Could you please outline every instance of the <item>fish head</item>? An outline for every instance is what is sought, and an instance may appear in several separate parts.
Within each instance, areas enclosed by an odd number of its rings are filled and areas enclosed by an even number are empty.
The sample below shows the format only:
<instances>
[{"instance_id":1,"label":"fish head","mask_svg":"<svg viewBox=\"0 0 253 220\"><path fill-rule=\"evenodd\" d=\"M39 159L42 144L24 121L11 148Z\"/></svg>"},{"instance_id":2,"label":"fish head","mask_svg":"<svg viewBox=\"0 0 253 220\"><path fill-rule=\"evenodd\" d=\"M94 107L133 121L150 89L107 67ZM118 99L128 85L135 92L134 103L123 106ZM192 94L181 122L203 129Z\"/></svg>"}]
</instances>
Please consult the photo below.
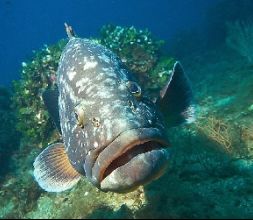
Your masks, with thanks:
<instances>
[{"instance_id":1,"label":"fish head","mask_svg":"<svg viewBox=\"0 0 253 220\"><path fill-rule=\"evenodd\" d=\"M57 82L59 90L59 111L62 135L68 157L73 167L80 173L86 176L95 186L104 191L124 192L133 190L140 185L147 183L160 176L168 165L169 155L167 148L168 142L162 117L157 108L156 104L143 95L141 88L131 74L126 70L118 57L108 49L101 45L88 39L72 38L68 43L62 54L58 69L58 77Z\"/></svg>"}]
</instances>

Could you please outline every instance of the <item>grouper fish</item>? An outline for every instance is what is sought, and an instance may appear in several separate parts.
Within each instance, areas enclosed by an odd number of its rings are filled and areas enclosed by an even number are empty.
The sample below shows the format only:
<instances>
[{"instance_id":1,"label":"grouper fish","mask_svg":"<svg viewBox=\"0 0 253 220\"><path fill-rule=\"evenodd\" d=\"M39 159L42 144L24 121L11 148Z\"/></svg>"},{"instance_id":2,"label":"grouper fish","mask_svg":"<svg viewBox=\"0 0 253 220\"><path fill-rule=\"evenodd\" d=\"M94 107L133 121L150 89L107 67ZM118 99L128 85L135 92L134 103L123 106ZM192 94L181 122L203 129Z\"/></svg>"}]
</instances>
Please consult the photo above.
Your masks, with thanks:
<instances>
[{"instance_id":1,"label":"grouper fish","mask_svg":"<svg viewBox=\"0 0 253 220\"><path fill-rule=\"evenodd\" d=\"M102 191L111 191L121 193L128 192L161 176L165 171L169 163L170 155L170 146L166 131L171 124L165 124L164 114L169 115L174 126L191 120L193 111L192 102L192 90L188 78L185 74L181 65L177 60L174 65L171 75L166 85L155 100L148 97L134 78L132 73L127 70L119 58L111 51L93 40L76 37L71 27L65 24L69 40L61 55L57 72L57 86L53 89L47 90L43 95L44 101L62 136L62 142L53 143L40 153L34 162L34 176L39 185L48 192L61 192L71 188L84 176L94 185Z\"/></svg>"}]
</instances>

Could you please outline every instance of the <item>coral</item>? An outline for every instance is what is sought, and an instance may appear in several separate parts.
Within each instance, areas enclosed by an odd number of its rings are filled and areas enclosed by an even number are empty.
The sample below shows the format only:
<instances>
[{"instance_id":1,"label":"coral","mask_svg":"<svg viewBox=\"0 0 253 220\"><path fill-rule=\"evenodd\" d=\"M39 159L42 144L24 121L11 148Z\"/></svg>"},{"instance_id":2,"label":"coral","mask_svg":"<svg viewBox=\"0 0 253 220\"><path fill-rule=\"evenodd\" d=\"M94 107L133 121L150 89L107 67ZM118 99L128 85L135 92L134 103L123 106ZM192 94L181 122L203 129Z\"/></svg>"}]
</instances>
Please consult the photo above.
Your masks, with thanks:
<instances>
[{"instance_id":1,"label":"coral","mask_svg":"<svg viewBox=\"0 0 253 220\"><path fill-rule=\"evenodd\" d=\"M229 152L231 151L232 142L231 137L229 131L229 127L222 121L213 117L209 117L203 122L205 123L200 123L196 124L199 130L204 134L211 140L216 142L222 146L223 148L224 149Z\"/></svg>"},{"instance_id":2,"label":"coral","mask_svg":"<svg viewBox=\"0 0 253 220\"><path fill-rule=\"evenodd\" d=\"M129 69L135 73L146 73L150 71L154 66L158 62L159 50L163 43L163 41L154 40L151 34L148 30L138 30L132 26L133 27L123 27L111 25L106 25L101 28L101 43L116 53L121 59Z\"/></svg>"},{"instance_id":3,"label":"coral","mask_svg":"<svg viewBox=\"0 0 253 220\"><path fill-rule=\"evenodd\" d=\"M49 118L48 112L45 109L44 104L42 100L42 95L43 89L53 86L56 82L56 72L61 52L66 43L66 40L60 40L57 44L50 46L46 46L40 52L35 52L34 56L31 61L22 63L22 67L21 80L14 82L14 90L15 94L13 97L13 105L16 110L17 120L16 126L18 130L22 133L24 138L26 138L29 143L39 144L39 143L43 142L43 144L48 143L51 136L54 130L54 126L52 122Z\"/></svg>"},{"instance_id":4,"label":"coral","mask_svg":"<svg viewBox=\"0 0 253 220\"><path fill-rule=\"evenodd\" d=\"M243 56L247 58L250 63L252 63L253 61L253 23L248 23L241 21L237 21L233 23L227 23L227 33L226 44L230 47L235 50Z\"/></svg>"}]
</instances>

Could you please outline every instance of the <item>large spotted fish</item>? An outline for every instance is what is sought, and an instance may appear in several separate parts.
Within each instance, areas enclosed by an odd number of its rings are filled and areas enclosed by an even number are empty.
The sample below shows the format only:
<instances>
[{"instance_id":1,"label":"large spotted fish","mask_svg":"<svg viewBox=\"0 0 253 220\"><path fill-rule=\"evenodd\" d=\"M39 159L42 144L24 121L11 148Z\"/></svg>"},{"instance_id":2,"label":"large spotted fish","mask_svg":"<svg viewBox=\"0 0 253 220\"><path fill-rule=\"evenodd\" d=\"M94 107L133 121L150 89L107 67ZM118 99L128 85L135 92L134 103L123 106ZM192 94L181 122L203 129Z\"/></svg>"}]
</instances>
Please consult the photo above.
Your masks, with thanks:
<instances>
[{"instance_id":1,"label":"large spotted fish","mask_svg":"<svg viewBox=\"0 0 253 220\"><path fill-rule=\"evenodd\" d=\"M166 86L161 90L160 95L154 102L144 95L140 87L134 79L131 73L126 70L119 59L113 52L101 45L91 40L78 38L73 34L70 27L66 25L68 34L70 39L62 53L57 73L57 89L45 92L44 101L62 134L63 142L50 145L37 157L34 163L34 175L36 180L43 189L50 192L60 192L72 188L83 175L97 187L103 191L126 192L161 176L168 164L169 156L168 146L169 142L166 133L165 121L160 109L170 116L174 125L191 119L191 103L192 91L187 78L179 62L175 63L171 76Z\"/></svg>"}]
</instances>

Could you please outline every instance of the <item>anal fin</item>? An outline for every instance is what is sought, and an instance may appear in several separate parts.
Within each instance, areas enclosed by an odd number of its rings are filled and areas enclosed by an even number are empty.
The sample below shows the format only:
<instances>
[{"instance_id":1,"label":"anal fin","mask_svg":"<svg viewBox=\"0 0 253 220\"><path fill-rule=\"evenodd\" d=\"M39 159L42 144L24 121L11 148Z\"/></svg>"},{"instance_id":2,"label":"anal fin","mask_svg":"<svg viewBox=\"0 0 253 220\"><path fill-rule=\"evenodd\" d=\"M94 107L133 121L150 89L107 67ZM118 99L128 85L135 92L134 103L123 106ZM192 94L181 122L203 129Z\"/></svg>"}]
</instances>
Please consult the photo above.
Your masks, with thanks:
<instances>
[{"instance_id":1,"label":"anal fin","mask_svg":"<svg viewBox=\"0 0 253 220\"><path fill-rule=\"evenodd\" d=\"M51 192L61 192L69 189L73 187L80 179L80 175L72 166L65 151L63 143L56 143L51 145L50 145L43 151L39 155L35 160L33 166L34 164L34 176L39 185L46 191Z\"/></svg>"}]
</instances>

